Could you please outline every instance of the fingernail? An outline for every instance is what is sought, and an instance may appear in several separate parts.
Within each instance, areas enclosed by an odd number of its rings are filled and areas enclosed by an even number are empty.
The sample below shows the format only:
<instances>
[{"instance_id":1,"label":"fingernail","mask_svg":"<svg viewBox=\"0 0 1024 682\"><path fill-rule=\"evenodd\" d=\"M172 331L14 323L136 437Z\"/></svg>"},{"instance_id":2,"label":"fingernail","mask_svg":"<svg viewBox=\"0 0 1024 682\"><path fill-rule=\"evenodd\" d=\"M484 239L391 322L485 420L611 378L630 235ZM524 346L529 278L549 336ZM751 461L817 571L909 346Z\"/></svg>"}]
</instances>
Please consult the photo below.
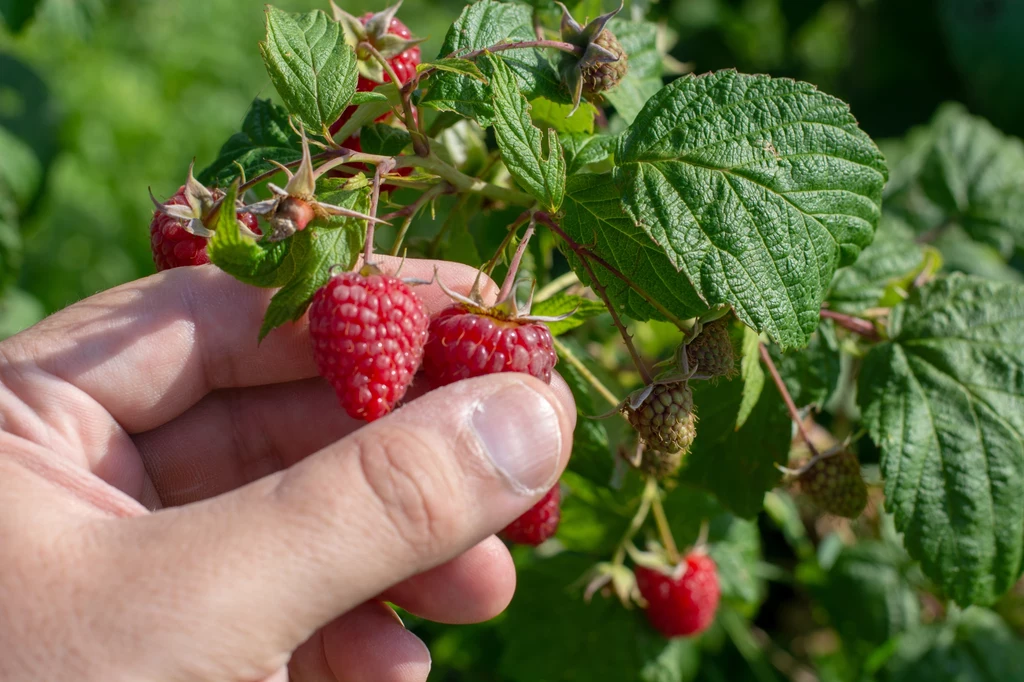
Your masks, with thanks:
<instances>
[{"instance_id":1,"label":"fingernail","mask_svg":"<svg viewBox=\"0 0 1024 682\"><path fill-rule=\"evenodd\" d=\"M484 399L472 415L472 424L487 454L494 465L516 491L525 494L534 494L551 486L556 478L561 447L561 433L558 415L552 403L527 385L518 383L509 385Z\"/></svg>"}]
</instances>

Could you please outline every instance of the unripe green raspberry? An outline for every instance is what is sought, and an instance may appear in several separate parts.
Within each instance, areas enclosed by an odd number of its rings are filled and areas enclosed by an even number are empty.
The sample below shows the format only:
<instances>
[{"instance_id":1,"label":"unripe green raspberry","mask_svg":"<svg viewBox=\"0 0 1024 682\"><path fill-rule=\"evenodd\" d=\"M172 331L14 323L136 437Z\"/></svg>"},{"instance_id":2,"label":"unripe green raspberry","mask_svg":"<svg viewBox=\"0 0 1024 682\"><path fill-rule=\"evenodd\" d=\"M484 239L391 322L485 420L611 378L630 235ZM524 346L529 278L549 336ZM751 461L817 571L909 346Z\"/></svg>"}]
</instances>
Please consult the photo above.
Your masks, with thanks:
<instances>
[{"instance_id":1,"label":"unripe green raspberry","mask_svg":"<svg viewBox=\"0 0 1024 682\"><path fill-rule=\"evenodd\" d=\"M704 327L699 335L686 346L686 355L690 370L696 369L697 375L714 379L721 377L729 379L735 374L735 351L728 331L729 317L714 321Z\"/></svg>"},{"instance_id":2,"label":"unripe green raspberry","mask_svg":"<svg viewBox=\"0 0 1024 682\"><path fill-rule=\"evenodd\" d=\"M682 450L671 452L662 451L648 448L641 454L639 469L646 474L660 480L674 476L681 468L686 452Z\"/></svg>"},{"instance_id":3,"label":"unripe green raspberry","mask_svg":"<svg viewBox=\"0 0 1024 682\"><path fill-rule=\"evenodd\" d=\"M696 435L696 418L693 407L692 393L685 381L656 385L644 401L635 410L627 404L623 409L632 426L636 429L648 449L670 453L687 452Z\"/></svg>"},{"instance_id":4,"label":"unripe green raspberry","mask_svg":"<svg viewBox=\"0 0 1024 682\"><path fill-rule=\"evenodd\" d=\"M581 64L581 70L583 82L582 91L583 97L589 100L615 87L625 75L628 69L627 56L619 41L612 32L604 28L593 42L618 56L618 60L611 62L600 62L588 65Z\"/></svg>"},{"instance_id":5,"label":"unripe green raspberry","mask_svg":"<svg viewBox=\"0 0 1024 682\"><path fill-rule=\"evenodd\" d=\"M852 519L858 517L865 509L868 498L867 487L861 475L859 461L853 453L846 449L832 456L821 458L799 477L800 489L823 511L839 516Z\"/></svg>"}]
</instances>

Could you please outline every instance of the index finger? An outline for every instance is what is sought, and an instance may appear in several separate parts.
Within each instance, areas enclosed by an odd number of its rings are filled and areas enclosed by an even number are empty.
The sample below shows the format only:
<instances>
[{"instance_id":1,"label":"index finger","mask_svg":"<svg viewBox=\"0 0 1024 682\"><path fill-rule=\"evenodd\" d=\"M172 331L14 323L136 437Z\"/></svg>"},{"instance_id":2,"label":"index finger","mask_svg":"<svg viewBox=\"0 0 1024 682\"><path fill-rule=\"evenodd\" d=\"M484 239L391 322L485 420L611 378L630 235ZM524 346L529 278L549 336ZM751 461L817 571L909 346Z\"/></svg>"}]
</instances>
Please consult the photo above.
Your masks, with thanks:
<instances>
[{"instance_id":1,"label":"index finger","mask_svg":"<svg viewBox=\"0 0 1024 682\"><path fill-rule=\"evenodd\" d=\"M317 374L305 318L278 328L257 344L257 334L273 292L239 282L214 266L174 269L120 286L81 301L0 344L5 367L0 369L9 388L42 404L67 403L67 382L100 405L130 434L148 430L175 418L214 389L274 384L312 377ZM468 292L479 271L461 264L424 260L406 260L400 275L430 281L436 268L447 289ZM414 287L430 314L451 303L436 283ZM399 259L381 258L384 272L397 270Z\"/></svg>"}]
</instances>

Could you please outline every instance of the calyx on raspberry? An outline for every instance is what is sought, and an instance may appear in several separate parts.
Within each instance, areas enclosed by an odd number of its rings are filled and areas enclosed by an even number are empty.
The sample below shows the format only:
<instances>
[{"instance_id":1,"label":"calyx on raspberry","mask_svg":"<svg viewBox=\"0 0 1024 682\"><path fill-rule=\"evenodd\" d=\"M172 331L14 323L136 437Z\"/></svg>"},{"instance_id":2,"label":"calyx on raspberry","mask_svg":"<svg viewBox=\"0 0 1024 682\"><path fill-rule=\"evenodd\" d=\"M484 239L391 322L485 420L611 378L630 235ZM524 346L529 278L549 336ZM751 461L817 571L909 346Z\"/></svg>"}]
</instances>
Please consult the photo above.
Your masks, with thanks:
<instances>
[{"instance_id":1,"label":"calyx on raspberry","mask_svg":"<svg viewBox=\"0 0 1024 682\"><path fill-rule=\"evenodd\" d=\"M862 477L859 461L854 453L845 447L840 447L834 450L817 455L798 470L791 473L799 483L800 490L806 494L817 507L828 513L849 519L857 518L865 509L868 499L867 487Z\"/></svg>"},{"instance_id":2,"label":"calyx on raspberry","mask_svg":"<svg viewBox=\"0 0 1024 682\"><path fill-rule=\"evenodd\" d=\"M314 219L333 215L344 216L374 222L382 222L375 217L339 206L318 202L315 193L317 179L337 164L329 162L314 170L312 164L308 141L302 130L302 160L295 173L276 161L269 161L284 171L288 179L284 189L270 182L267 186L275 197L245 206L244 211L266 217L271 227L269 241L280 241L305 228ZM340 163L345 157L339 157L334 160Z\"/></svg>"},{"instance_id":3,"label":"calyx on raspberry","mask_svg":"<svg viewBox=\"0 0 1024 682\"><path fill-rule=\"evenodd\" d=\"M658 561L638 563L634 571L638 590L644 601L646 616L653 627L665 637L671 638L696 635L708 628L714 620L719 604L721 593L716 563L702 548L692 550L676 565Z\"/></svg>"},{"instance_id":4,"label":"calyx on raspberry","mask_svg":"<svg viewBox=\"0 0 1024 682\"><path fill-rule=\"evenodd\" d=\"M500 535L509 542L534 546L539 545L554 535L560 522L560 507L561 495L560 488L557 484L549 491L532 507L503 529Z\"/></svg>"},{"instance_id":5,"label":"calyx on raspberry","mask_svg":"<svg viewBox=\"0 0 1024 682\"><path fill-rule=\"evenodd\" d=\"M335 273L315 294L309 310L309 326L315 361L320 373L334 388L343 407L354 418L372 421L388 414L404 396L422 360L429 320L422 303L405 282L394 276L383 274L373 266L366 266L358 272Z\"/></svg>"},{"instance_id":6,"label":"calyx on raspberry","mask_svg":"<svg viewBox=\"0 0 1024 682\"><path fill-rule=\"evenodd\" d=\"M420 62L420 50L418 46L425 38L413 38L409 30L396 16L402 1L377 13L370 13L358 18L344 11L331 0L334 19L340 23L347 43L355 50L360 79L364 78L376 84L386 83L390 80L383 66L365 46L370 45L387 61L402 85L414 75L416 67Z\"/></svg>"},{"instance_id":7,"label":"calyx on raspberry","mask_svg":"<svg viewBox=\"0 0 1024 682\"><path fill-rule=\"evenodd\" d=\"M507 298L490 307L483 304L479 293L479 277L468 298L439 285L456 303L437 314L431 321L424 362L424 371L433 386L438 387L463 379L499 372L524 372L550 383L552 370L557 359L550 330L542 323L564 319L568 316L550 317L528 315L532 299L532 288L528 302L521 307L517 301L514 287Z\"/></svg>"},{"instance_id":8,"label":"calyx on raspberry","mask_svg":"<svg viewBox=\"0 0 1024 682\"><path fill-rule=\"evenodd\" d=\"M210 190L196 180L193 174L193 165L190 165L186 182L167 202L160 202L149 192L156 209L150 224L151 250L158 271L185 266L203 265L210 262L206 249L208 238L213 235L212 222L225 195L222 190ZM236 217L240 232L254 238L261 234L255 216L249 213L237 212Z\"/></svg>"},{"instance_id":9,"label":"calyx on raspberry","mask_svg":"<svg viewBox=\"0 0 1024 682\"><path fill-rule=\"evenodd\" d=\"M628 59L624 49L611 31L606 28L607 23L622 10L622 4L618 9L600 16L582 27L573 17L563 3L556 3L562 8L561 33L562 40L583 49L582 57L569 54L564 55L561 67L563 78L569 90L574 106L570 115L576 111L582 98L589 100L599 99L601 94L615 87L625 75L628 69Z\"/></svg>"}]
</instances>

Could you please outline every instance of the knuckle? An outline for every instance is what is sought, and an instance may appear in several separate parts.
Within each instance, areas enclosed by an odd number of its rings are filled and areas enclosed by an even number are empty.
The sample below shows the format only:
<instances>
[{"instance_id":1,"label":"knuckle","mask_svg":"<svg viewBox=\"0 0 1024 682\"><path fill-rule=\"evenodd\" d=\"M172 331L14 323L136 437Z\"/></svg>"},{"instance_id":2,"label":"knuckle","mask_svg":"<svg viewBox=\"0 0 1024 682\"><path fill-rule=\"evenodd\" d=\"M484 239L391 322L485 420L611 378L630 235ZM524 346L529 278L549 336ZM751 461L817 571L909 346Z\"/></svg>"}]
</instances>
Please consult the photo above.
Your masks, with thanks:
<instances>
[{"instance_id":1,"label":"knuckle","mask_svg":"<svg viewBox=\"0 0 1024 682\"><path fill-rule=\"evenodd\" d=\"M358 467L372 497L376 500L391 531L404 546L418 556L431 556L439 551L449 538L457 537L460 527L457 500L458 487L454 485L452 472L441 463L437 447L430 437L424 438L422 433L413 434L400 427L389 430L386 442L369 438L359 440L357 456Z\"/></svg>"}]
</instances>

